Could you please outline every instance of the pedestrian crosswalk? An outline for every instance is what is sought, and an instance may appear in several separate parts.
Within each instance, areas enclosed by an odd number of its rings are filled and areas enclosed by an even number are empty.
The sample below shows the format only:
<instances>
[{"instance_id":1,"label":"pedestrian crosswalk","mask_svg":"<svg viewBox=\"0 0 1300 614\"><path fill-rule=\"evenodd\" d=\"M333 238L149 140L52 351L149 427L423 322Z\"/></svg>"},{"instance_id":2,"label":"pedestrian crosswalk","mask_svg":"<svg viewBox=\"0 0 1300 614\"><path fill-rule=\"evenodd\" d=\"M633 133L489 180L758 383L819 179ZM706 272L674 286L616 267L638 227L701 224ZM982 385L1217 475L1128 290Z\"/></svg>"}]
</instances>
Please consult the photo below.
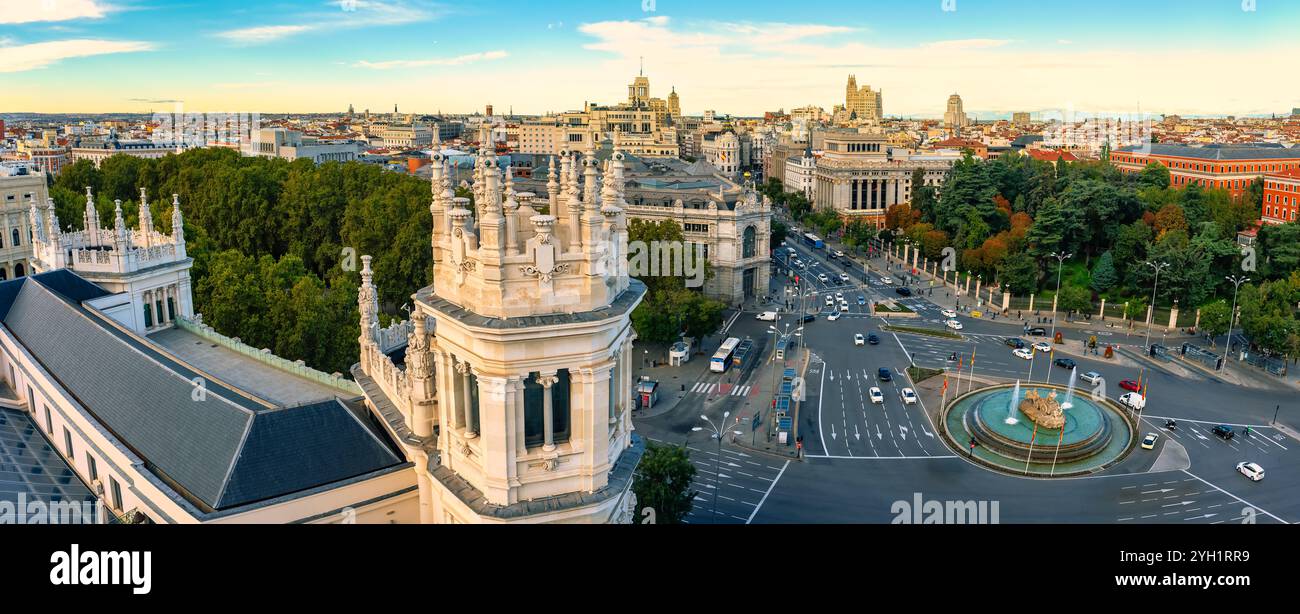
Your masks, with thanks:
<instances>
[{"instance_id":1,"label":"pedestrian crosswalk","mask_svg":"<svg viewBox=\"0 0 1300 614\"><path fill-rule=\"evenodd\" d=\"M741 385L727 384L715 382L706 382L702 381L696 383L689 392L694 393L719 396L733 396L740 397L758 393L757 387L750 385Z\"/></svg>"}]
</instances>

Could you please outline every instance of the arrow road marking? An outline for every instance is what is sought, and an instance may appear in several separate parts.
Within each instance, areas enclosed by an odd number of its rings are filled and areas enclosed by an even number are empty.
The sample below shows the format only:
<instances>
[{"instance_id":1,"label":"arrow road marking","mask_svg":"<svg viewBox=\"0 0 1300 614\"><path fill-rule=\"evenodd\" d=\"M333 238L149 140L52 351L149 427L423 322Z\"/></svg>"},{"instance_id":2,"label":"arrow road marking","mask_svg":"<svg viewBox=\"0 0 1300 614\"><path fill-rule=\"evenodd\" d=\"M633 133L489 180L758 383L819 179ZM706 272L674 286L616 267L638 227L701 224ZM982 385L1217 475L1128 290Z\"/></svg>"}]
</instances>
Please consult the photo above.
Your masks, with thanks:
<instances>
[{"instance_id":1,"label":"arrow road marking","mask_svg":"<svg viewBox=\"0 0 1300 614\"><path fill-rule=\"evenodd\" d=\"M904 426L900 425L900 430L903 440L907 440L907 436L908 428Z\"/></svg>"},{"instance_id":2,"label":"arrow road marking","mask_svg":"<svg viewBox=\"0 0 1300 614\"><path fill-rule=\"evenodd\" d=\"M1192 504L1195 501L1180 501L1180 502L1162 505L1161 507L1183 506Z\"/></svg>"},{"instance_id":3,"label":"arrow road marking","mask_svg":"<svg viewBox=\"0 0 1300 614\"><path fill-rule=\"evenodd\" d=\"M832 438L833 440L837 439L837 435L835 430L833 424L831 424L832 434Z\"/></svg>"},{"instance_id":4,"label":"arrow road marking","mask_svg":"<svg viewBox=\"0 0 1300 614\"><path fill-rule=\"evenodd\" d=\"M876 430L877 438L882 440L883 436L879 427L879 425L876 425Z\"/></svg>"},{"instance_id":5,"label":"arrow road marking","mask_svg":"<svg viewBox=\"0 0 1300 614\"><path fill-rule=\"evenodd\" d=\"M858 427L855 423L855 432L854 434L855 440L860 440L860 434L858 430Z\"/></svg>"},{"instance_id":6,"label":"arrow road marking","mask_svg":"<svg viewBox=\"0 0 1300 614\"><path fill-rule=\"evenodd\" d=\"M1147 491L1141 491L1140 495L1141 494L1163 493L1171 491L1175 489L1169 488L1164 489L1155 490Z\"/></svg>"}]
</instances>

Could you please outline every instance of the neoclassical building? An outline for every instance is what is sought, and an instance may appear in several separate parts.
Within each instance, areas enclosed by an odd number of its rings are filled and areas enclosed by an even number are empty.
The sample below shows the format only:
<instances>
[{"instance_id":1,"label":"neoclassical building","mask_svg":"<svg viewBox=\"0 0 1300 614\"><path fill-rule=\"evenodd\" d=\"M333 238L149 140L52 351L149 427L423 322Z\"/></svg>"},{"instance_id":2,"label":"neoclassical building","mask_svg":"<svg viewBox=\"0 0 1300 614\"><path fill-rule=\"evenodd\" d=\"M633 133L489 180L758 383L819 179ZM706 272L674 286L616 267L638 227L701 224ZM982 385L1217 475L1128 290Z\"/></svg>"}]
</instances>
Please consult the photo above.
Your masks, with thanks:
<instances>
[{"instance_id":1,"label":"neoclassical building","mask_svg":"<svg viewBox=\"0 0 1300 614\"><path fill-rule=\"evenodd\" d=\"M368 416L355 382L315 371L214 332L193 314L182 216L177 195L171 201L169 235L155 230L146 194L141 193L140 228L127 228L118 202L112 229L102 229L89 192L81 231L62 231L52 204L28 203L34 238L34 274L0 283L0 406L21 412L8 417L25 420L46 440L68 469L100 501L98 512L80 522L172 523L416 522L415 476L396 445Z\"/></svg>"},{"instance_id":2,"label":"neoclassical building","mask_svg":"<svg viewBox=\"0 0 1300 614\"><path fill-rule=\"evenodd\" d=\"M598 523L630 521L635 506L630 481L645 447L631 425L633 342L630 314L643 298L645 286L627 275L625 249L627 244L622 154L600 164L590 149L582 158L562 156L560 171L548 174L549 196L543 204L531 192L518 192L491 152L476 159L472 199L454 197L447 160L434 156L432 213L433 284L416 292L410 321L396 326L406 337L379 328L376 293L365 257L359 303L361 318L361 361L352 370L369 406L413 464L419 492L419 519L427 523Z\"/></svg>"},{"instance_id":3,"label":"neoclassical building","mask_svg":"<svg viewBox=\"0 0 1300 614\"><path fill-rule=\"evenodd\" d=\"M45 175L28 166L19 164L11 165L0 166L0 281L24 276L31 272L32 245L31 240L32 234L28 206L31 201L46 203L48 196Z\"/></svg>"},{"instance_id":4,"label":"neoclassical building","mask_svg":"<svg viewBox=\"0 0 1300 614\"><path fill-rule=\"evenodd\" d=\"M622 153L623 175L621 189L625 197L624 213L627 217L652 221L672 220L681 226L686 241L703 253L713 273L701 289L705 295L733 305L763 294L769 285L770 267L769 249L772 210L770 200L759 195L747 185L737 183L703 160L691 163L676 159L642 159L634 155ZM546 170L533 169L531 178L514 183L547 200L557 187L545 179ZM597 161L611 159L613 152L606 149L596 152Z\"/></svg>"},{"instance_id":5,"label":"neoclassical building","mask_svg":"<svg viewBox=\"0 0 1300 614\"><path fill-rule=\"evenodd\" d=\"M633 475L645 449L631 422L634 353L630 314L644 297L645 285L629 276L623 154L599 162L591 150L551 165L547 200L519 191L490 152L474 162L473 199L454 197L448 161L438 154L433 161L430 244L434 262L432 283L414 294L410 319L382 328L369 256L363 257L358 305L361 325L359 362L351 369L353 381L280 358L211 330L193 310L179 196L172 196L170 235L155 230L145 192L139 229L126 227L119 202L112 229L102 228L88 192L82 230L62 232L52 204L28 203L34 225L34 275L0 283L0 406L21 411L108 512L107 518L136 523L622 523L634 518Z\"/></svg>"},{"instance_id":6,"label":"neoclassical building","mask_svg":"<svg viewBox=\"0 0 1300 614\"><path fill-rule=\"evenodd\" d=\"M884 227L886 213L891 206L911 202L913 171L923 169L925 184L938 188L959 156L940 153L928 154L895 153L884 134L834 131L823 132L823 155L817 159L813 182L813 206L819 210L831 210L848 219L862 219L879 227Z\"/></svg>"}]
</instances>

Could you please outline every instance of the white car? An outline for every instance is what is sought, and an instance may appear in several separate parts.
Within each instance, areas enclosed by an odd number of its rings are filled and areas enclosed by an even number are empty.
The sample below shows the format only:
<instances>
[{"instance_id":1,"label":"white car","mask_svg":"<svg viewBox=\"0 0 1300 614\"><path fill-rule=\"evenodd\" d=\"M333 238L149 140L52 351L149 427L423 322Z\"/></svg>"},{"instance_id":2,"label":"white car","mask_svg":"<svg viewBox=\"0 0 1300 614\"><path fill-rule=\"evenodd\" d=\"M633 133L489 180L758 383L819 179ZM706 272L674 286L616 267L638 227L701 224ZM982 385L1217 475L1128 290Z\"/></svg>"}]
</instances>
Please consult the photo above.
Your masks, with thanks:
<instances>
[{"instance_id":1,"label":"white car","mask_svg":"<svg viewBox=\"0 0 1300 614\"><path fill-rule=\"evenodd\" d=\"M848 274L846 273L841 273L840 276L841 281L845 282L849 282L850 278Z\"/></svg>"},{"instance_id":2,"label":"white car","mask_svg":"<svg viewBox=\"0 0 1300 614\"><path fill-rule=\"evenodd\" d=\"M957 313L955 311L948 309L944 309L941 311L941 315L946 318L952 319L957 317Z\"/></svg>"},{"instance_id":3,"label":"white car","mask_svg":"<svg viewBox=\"0 0 1300 614\"><path fill-rule=\"evenodd\" d=\"M1236 465L1238 472L1255 482L1261 481L1264 477L1264 469L1256 463L1252 462L1243 462Z\"/></svg>"},{"instance_id":4,"label":"white car","mask_svg":"<svg viewBox=\"0 0 1300 614\"><path fill-rule=\"evenodd\" d=\"M1037 351L1046 353L1052 351L1051 345L1046 342L1040 342L1033 345L1033 349Z\"/></svg>"},{"instance_id":5,"label":"white car","mask_svg":"<svg viewBox=\"0 0 1300 614\"><path fill-rule=\"evenodd\" d=\"M944 322L945 326L951 329L956 330L963 330L963 325L959 321L954 319L951 319Z\"/></svg>"},{"instance_id":6,"label":"white car","mask_svg":"<svg viewBox=\"0 0 1300 614\"><path fill-rule=\"evenodd\" d=\"M841 315L839 311L835 311L828 315L827 318L828 321L835 321L840 319Z\"/></svg>"},{"instance_id":7,"label":"white car","mask_svg":"<svg viewBox=\"0 0 1300 614\"><path fill-rule=\"evenodd\" d=\"M846 301L841 301L839 305L839 312L847 312L850 310L849 305Z\"/></svg>"},{"instance_id":8,"label":"white car","mask_svg":"<svg viewBox=\"0 0 1300 614\"><path fill-rule=\"evenodd\" d=\"M1079 376L1081 380L1091 384L1095 385L1102 380L1102 376L1097 372L1093 371L1089 371Z\"/></svg>"},{"instance_id":9,"label":"white car","mask_svg":"<svg viewBox=\"0 0 1300 614\"><path fill-rule=\"evenodd\" d=\"M883 394L879 387L871 387L869 390L869 396L871 403L876 404L884 404L884 399Z\"/></svg>"},{"instance_id":10,"label":"white car","mask_svg":"<svg viewBox=\"0 0 1300 614\"><path fill-rule=\"evenodd\" d=\"M1020 358L1027 360L1032 360L1034 355L1032 350L1028 348L1019 348L1013 351L1013 355Z\"/></svg>"},{"instance_id":11,"label":"white car","mask_svg":"<svg viewBox=\"0 0 1300 614\"><path fill-rule=\"evenodd\" d=\"M1148 433L1142 441L1141 445L1142 449L1150 450L1154 448L1155 444L1158 439L1158 434L1154 433Z\"/></svg>"},{"instance_id":12,"label":"white car","mask_svg":"<svg viewBox=\"0 0 1300 614\"><path fill-rule=\"evenodd\" d=\"M766 311L760 313L756 315L756 320L763 321L776 321L778 314L776 311Z\"/></svg>"},{"instance_id":13,"label":"white car","mask_svg":"<svg viewBox=\"0 0 1300 614\"><path fill-rule=\"evenodd\" d=\"M907 405L915 404L917 401L917 396L913 389L909 388L903 388L900 392L900 396L904 404Z\"/></svg>"},{"instance_id":14,"label":"white car","mask_svg":"<svg viewBox=\"0 0 1300 614\"><path fill-rule=\"evenodd\" d=\"M1139 393L1133 392L1127 392L1119 397L1118 402L1136 411L1140 411L1144 409L1145 404L1145 400Z\"/></svg>"},{"instance_id":15,"label":"white car","mask_svg":"<svg viewBox=\"0 0 1300 614\"><path fill-rule=\"evenodd\" d=\"M888 285L893 283L891 278L887 277L881 277L880 279L880 283Z\"/></svg>"},{"instance_id":16,"label":"white car","mask_svg":"<svg viewBox=\"0 0 1300 614\"><path fill-rule=\"evenodd\" d=\"M824 274L819 274L818 277L819 281L826 283L828 282L828 278L826 274L822 273Z\"/></svg>"},{"instance_id":17,"label":"white car","mask_svg":"<svg viewBox=\"0 0 1300 614\"><path fill-rule=\"evenodd\" d=\"M859 333L854 335L854 342L855 346L863 346L865 343L865 339L864 335Z\"/></svg>"},{"instance_id":18,"label":"white car","mask_svg":"<svg viewBox=\"0 0 1300 614\"><path fill-rule=\"evenodd\" d=\"M836 292L834 295L837 300L840 301L845 301L844 296L842 292Z\"/></svg>"},{"instance_id":19,"label":"white car","mask_svg":"<svg viewBox=\"0 0 1300 614\"><path fill-rule=\"evenodd\" d=\"M829 295L827 295L825 299L825 302L826 306L831 307L835 306L835 302L833 297Z\"/></svg>"}]
</instances>

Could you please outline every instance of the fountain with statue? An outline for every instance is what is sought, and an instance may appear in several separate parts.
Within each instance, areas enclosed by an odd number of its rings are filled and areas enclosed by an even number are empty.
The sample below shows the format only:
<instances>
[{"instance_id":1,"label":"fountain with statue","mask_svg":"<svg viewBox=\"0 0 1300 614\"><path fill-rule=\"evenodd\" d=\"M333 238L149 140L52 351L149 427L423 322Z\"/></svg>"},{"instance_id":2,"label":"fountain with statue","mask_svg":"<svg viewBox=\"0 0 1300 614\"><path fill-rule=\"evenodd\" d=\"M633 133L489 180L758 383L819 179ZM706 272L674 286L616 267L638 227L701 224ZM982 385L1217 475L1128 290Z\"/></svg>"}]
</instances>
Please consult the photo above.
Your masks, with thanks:
<instances>
[{"instance_id":1,"label":"fountain with statue","mask_svg":"<svg viewBox=\"0 0 1300 614\"><path fill-rule=\"evenodd\" d=\"M943 410L944 433L953 448L974 457L986 466L1014 473L1057 477L1095 472L1122 459L1133 448L1135 427L1124 411L1104 398L1076 394L1076 372L1072 370L1068 385L1020 383L996 385L972 391L953 399ZM973 450L969 445L972 440L978 444Z\"/></svg>"}]
</instances>

